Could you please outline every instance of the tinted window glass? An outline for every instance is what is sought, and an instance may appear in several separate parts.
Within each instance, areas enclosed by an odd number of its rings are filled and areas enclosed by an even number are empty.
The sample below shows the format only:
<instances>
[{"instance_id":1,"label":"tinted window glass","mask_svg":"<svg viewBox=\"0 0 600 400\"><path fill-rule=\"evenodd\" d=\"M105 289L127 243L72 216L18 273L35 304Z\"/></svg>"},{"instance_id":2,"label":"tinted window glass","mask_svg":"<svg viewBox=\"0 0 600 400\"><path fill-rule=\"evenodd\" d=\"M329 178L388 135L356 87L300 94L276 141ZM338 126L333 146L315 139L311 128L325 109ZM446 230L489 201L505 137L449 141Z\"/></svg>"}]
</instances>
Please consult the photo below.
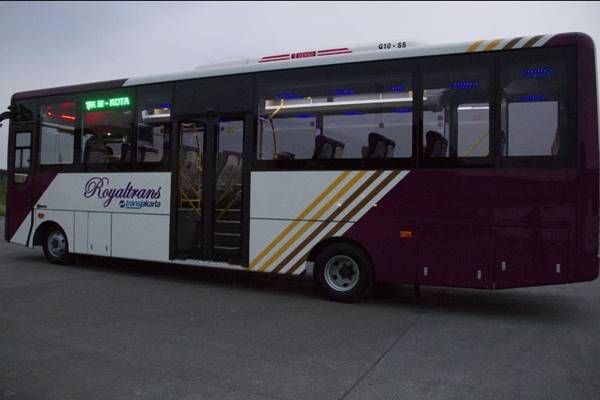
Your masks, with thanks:
<instances>
[{"instance_id":1,"label":"tinted window glass","mask_svg":"<svg viewBox=\"0 0 600 400\"><path fill-rule=\"evenodd\" d=\"M258 159L310 159L314 153L316 130L316 116L308 116L300 115L293 117L284 117L275 119L272 121L264 117L259 121L259 125Z\"/></svg>"},{"instance_id":2,"label":"tinted window glass","mask_svg":"<svg viewBox=\"0 0 600 400\"><path fill-rule=\"evenodd\" d=\"M93 100L84 101L83 119L82 158L84 164L109 164L123 162L128 162L131 158L131 131L133 120L133 113L131 109L131 98L126 96L103 96L95 95Z\"/></svg>"},{"instance_id":3,"label":"tinted window glass","mask_svg":"<svg viewBox=\"0 0 600 400\"><path fill-rule=\"evenodd\" d=\"M410 107L379 113L363 113L359 112L339 115L325 116L323 122L323 130L325 135L339 141L344 144L343 158L391 158L410 157L412 153L412 111Z\"/></svg>"},{"instance_id":4,"label":"tinted window glass","mask_svg":"<svg viewBox=\"0 0 600 400\"><path fill-rule=\"evenodd\" d=\"M258 159L341 159L404 158L412 156L412 90L410 73L402 73L392 70L382 73L340 78L337 83L335 79L322 82L303 82L263 89L259 112L261 117L258 132Z\"/></svg>"},{"instance_id":5,"label":"tinted window glass","mask_svg":"<svg viewBox=\"0 0 600 400\"><path fill-rule=\"evenodd\" d=\"M139 103L137 133L137 161L144 163L157 163L168 161L169 153L169 144L171 117L171 90L170 86L141 88L137 96Z\"/></svg>"},{"instance_id":6,"label":"tinted window glass","mask_svg":"<svg viewBox=\"0 0 600 400\"><path fill-rule=\"evenodd\" d=\"M424 148L423 153L425 158L485 157L489 155L490 142L489 103L489 93L488 66L483 64L479 67L475 61L469 65L462 65L426 68L423 75L424 85L423 110L423 138Z\"/></svg>"},{"instance_id":7,"label":"tinted window glass","mask_svg":"<svg viewBox=\"0 0 600 400\"><path fill-rule=\"evenodd\" d=\"M489 155L489 103L466 103L464 104L459 104L457 108L458 132L457 139L458 157L484 157Z\"/></svg>"},{"instance_id":8,"label":"tinted window glass","mask_svg":"<svg viewBox=\"0 0 600 400\"><path fill-rule=\"evenodd\" d=\"M16 170L20 170L29 169L30 163L31 137L31 132L17 132L15 138L15 158L14 165Z\"/></svg>"},{"instance_id":9,"label":"tinted window glass","mask_svg":"<svg viewBox=\"0 0 600 400\"><path fill-rule=\"evenodd\" d=\"M63 102L41 105L40 110L40 164L44 165L55 164L72 164L74 153L74 140L77 123L76 103L72 101Z\"/></svg>"},{"instance_id":10,"label":"tinted window glass","mask_svg":"<svg viewBox=\"0 0 600 400\"><path fill-rule=\"evenodd\" d=\"M573 141L569 134L568 128L566 81L566 61L556 58L536 57L537 53L531 53L530 57L517 60L504 62L502 66L502 97L501 119L502 123L501 142L501 154L505 156L563 156L572 151L570 148Z\"/></svg>"}]
</instances>

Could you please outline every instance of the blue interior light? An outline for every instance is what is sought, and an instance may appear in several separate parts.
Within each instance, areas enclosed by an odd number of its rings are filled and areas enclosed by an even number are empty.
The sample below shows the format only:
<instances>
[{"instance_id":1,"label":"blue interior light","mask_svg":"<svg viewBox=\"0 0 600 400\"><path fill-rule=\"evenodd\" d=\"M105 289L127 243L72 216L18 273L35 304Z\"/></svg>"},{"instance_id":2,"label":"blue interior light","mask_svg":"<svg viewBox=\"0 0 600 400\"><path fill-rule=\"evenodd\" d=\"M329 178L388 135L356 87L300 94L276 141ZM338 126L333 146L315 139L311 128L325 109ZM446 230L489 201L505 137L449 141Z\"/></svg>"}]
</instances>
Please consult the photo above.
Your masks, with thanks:
<instances>
[{"instance_id":1,"label":"blue interior light","mask_svg":"<svg viewBox=\"0 0 600 400\"><path fill-rule=\"evenodd\" d=\"M550 67L529 67L531 68L526 68L522 69L521 74L523 77L528 78L545 77L549 77L554 75L554 69Z\"/></svg>"},{"instance_id":2,"label":"blue interior light","mask_svg":"<svg viewBox=\"0 0 600 400\"><path fill-rule=\"evenodd\" d=\"M407 107L400 107L392 109L392 112L399 113L408 113L412 112L412 107L405 106Z\"/></svg>"},{"instance_id":3,"label":"blue interior light","mask_svg":"<svg viewBox=\"0 0 600 400\"><path fill-rule=\"evenodd\" d=\"M451 89L457 89L461 90L466 89L474 89L479 87L479 81L477 80L471 80L467 81L458 81L452 82L447 86Z\"/></svg>"},{"instance_id":4,"label":"blue interior light","mask_svg":"<svg viewBox=\"0 0 600 400\"><path fill-rule=\"evenodd\" d=\"M356 93L356 91L351 89L338 89L334 91L334 95L337 96L341 96L352 95Z\"/></svg>"},{"instance_id":5,"label":"blue interior light","mask_svg":"<svg viewBox=\"0 0 600 400\"><path fill-rule=\"evenodd\" d=\"M285 99L283 100L296 99L303 98L303 96L299 94L288 92L283 92L285 93L281 93L275 96L276 99Z\"/></svg>"},{"instance_id":6,"label":"blue interior light","mask_svg":"<svg viewBox=\"0 0 600 400\"><path fill-rule=\"evenodd\" d=\"M403 85L394 85L396 86L391 86L389 89L393 92L405 92L406 90L405 86Z\"/></svg>"},{"instance_id":7,"label":"blue interior light","mask_svg":"<svg viewBox=\"0 0 600 400\"><path fill-rule=\"evenodd\" d=\"M295 117L302 119L316 118L315 117L315 115L313 114L299 114Z\"/></svg>"},{"instance_id":8,"label":"blue interior light","mask_svg":"<svg viewBox=\"0 0 600 400\"><path fill-rule=\"evenodd\" d=\"M520 101L525 102L538 102L543 101L545 100L545 96L541 95L527 95L525 96L520 96Z\"/></svg>"},{"instance_id":9,"label":"blue interior light","mask_svg":"<svg viewBox=\"0 0 600 400\"><path fill-rule=\"evenodd\" d=\"M365 113L361 111L360 111L346 111L341 114L346 115L360 115Z\"/></svg>"}]
</instances>

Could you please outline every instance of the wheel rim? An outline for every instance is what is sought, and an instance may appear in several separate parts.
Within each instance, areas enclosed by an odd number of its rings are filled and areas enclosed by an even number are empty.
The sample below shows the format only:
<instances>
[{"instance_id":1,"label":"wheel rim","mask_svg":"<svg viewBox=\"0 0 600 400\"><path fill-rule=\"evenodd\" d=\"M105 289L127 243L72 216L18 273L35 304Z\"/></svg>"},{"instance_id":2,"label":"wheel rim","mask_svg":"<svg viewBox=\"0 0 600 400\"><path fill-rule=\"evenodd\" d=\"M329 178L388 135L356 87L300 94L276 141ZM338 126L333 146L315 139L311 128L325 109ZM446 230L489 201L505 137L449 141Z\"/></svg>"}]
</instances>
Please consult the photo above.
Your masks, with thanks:
<instances>
[{"instance_id":1,"label":"wheel rim","mask_svg":"<svg viewBox=\"0 0 600 400\"><path fill-rule=\"evenodd\" d=\"M324 269L324 274L326 282L331 288L337 291L344 292L351 290L357 285L360 273L357 263L350 257L343 255L337 255L328 260Z\"/></svg>"},{"instance_id":2,"label":"wheel rim","mask_svg":"<svg viewBox=\"0 0 600 400\"><path fill-rule=\"evenodd\" d=\"M47 242L47 247L50 254L55 258L62 258L65 254L67 250L67 243L65 235L59 231L53 231L48 235Z\"/></svg>"}]
</instances>

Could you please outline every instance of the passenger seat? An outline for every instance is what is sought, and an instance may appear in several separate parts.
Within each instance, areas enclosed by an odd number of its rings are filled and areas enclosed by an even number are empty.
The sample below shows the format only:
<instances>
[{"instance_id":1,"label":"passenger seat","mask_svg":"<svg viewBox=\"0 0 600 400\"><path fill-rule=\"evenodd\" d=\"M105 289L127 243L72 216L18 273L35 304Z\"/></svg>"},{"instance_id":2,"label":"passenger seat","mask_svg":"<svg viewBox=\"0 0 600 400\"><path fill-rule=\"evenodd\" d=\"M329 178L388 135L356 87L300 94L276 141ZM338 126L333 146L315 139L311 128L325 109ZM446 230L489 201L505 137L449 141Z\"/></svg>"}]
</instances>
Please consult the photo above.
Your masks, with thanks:
<instances>
[{"instance_id":1,"label":"passenger seat","mask_svg":"<svg viewBox=\"0 0 600 400\"><path fill-rule=\"evenodd\" d=\"M435 131L428 131L426 134L426 146L424 156L429 158L436 157L445 157L448 145L448 141L439 133Z\"/></svg>"},{"instance_id":2,"label":"passenger seat","mask_svg":"<svg viewBox=\"0 0 600 400\"><path fill-rule=\"evenodd\" d=\"M319 135L315 137L315 149L312 159L338 159L343 158L344 143L335 140L331 138L327 137L323 135Z\"/></svg>"},{"instance_id":3,"label":"passenger seat","mask_svg":"<svg viewBox=\"0 0 600 400\"><path fill-rule=\"evenodd\" d=\"M368 146L366 149L366 154L363 146L363 158L392 158L394 154L395 142L376 132L371 132L368 137Z\"/></svg>"}]
</instances>

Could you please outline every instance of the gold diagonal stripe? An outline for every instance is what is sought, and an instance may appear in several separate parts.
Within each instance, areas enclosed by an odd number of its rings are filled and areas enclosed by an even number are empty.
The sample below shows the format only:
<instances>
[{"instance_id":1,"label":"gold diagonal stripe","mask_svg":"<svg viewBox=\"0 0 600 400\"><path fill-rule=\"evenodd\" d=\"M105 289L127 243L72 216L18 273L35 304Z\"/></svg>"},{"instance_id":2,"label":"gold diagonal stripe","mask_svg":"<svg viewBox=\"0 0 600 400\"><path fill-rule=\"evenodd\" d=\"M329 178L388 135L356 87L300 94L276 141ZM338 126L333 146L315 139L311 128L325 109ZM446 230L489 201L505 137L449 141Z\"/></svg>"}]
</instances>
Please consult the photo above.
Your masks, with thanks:
<instances>
[{"instance_id":1,"label":"gold diagonal stripe","mask_svg":"<svg viewBox=\"0 0 600 400\"><path fill-rule=\"evenodd\" d=\"M286 243L279 248L264 264L259 270L260 272L267 270L272 263L279 257L311 226L324 214L347 192L368 172L366 171L359 172L344 186L315 214L311 218L311 220L305 222Z\"/></svg>"},{"instance_id":2,"label":"gold diagonal stripe","mask_svg":"<svg viewBox=\"0 0 600 400\"><path fill-rule=\"evenodd\" d=\"M490 51L494 49L503 39L499 38L501 39L495 39L490 42L483 50L484 51Z\"/></svg>"},{"instance_id":3,"label":"gold diagonal stripe","mask_svg":"<svg viewBox=\"0 0 600 400\"><path fill-rule=\"evenodd\" d=\"M503 50L508 50L513 48L523 37L518 37L511 39L503 48Z\"/></svg>"},{"instance_id":4,"label":"gold diagonal stripe","mask_svg":"<svg viewBox=\"0 0 600 400\"><path fill-rule=\"evenodd\" d=\"M350 171L344 171L308 206L303 211L266 247L262 250L260 254L253 259L249 266L249 269L253 269L256 265L259 262L295 227L328 195L350 174Z\"/></svg>"},{"instance_id":5,"label":"gold diagonal stripe","mask_svg":"<svg viewBox=\"0 0 600 400\"><path fill-rule=\"evenodd\" d=\"M338 222L321 240L325 240L336 234L348 221L368 204L372 201L372 199L376 196L394 179L399 175L401 171L394 171L381 181L361 202L352 209L345 219L347 220ZM292 274L306 261L308 254L306 254L288 270L288 274Z\"/></svg>"},{"instance_id":6,"label":"gold diagonal stripe","mask_svg":"<svg viewBox=\"0 0 600 400\"><path fill-rule=\"evenodd\" d=\"M537 35L539 36L535 36L528 40L522 47L523 48L527 48L531 47L544 36L542 35Z\"/></svg>"},{"instance_id":7,"label":"gold diagonal stripe","mask_svg":"<svg viewBox=\"0 0 600 400\"><path fill-rule=\"evenodd\" d=\"M383 172L382 170L378 170L365 181L358 189L354 191L342 205L342 206L337 209L324 221L306 238L291 252L286 257L285 259L281 261L275 269L270 272L276 273L282 270L296 255L304 250L312 240L320 234L329 224L332 221L341 213L349 207L351 203L367 189Z\"/></svg>"},{"instance_id":8,"label":"gold diagonal stripe","mask_svg":"<svg viewBox=\"0 0 600 400\"><path fill-rule=\"evenodd\" d=\"M467 48L466 52L474 52L479 46L483 41L484 40L480 40L476 41Z\"/></svg>"}]
</instances>

